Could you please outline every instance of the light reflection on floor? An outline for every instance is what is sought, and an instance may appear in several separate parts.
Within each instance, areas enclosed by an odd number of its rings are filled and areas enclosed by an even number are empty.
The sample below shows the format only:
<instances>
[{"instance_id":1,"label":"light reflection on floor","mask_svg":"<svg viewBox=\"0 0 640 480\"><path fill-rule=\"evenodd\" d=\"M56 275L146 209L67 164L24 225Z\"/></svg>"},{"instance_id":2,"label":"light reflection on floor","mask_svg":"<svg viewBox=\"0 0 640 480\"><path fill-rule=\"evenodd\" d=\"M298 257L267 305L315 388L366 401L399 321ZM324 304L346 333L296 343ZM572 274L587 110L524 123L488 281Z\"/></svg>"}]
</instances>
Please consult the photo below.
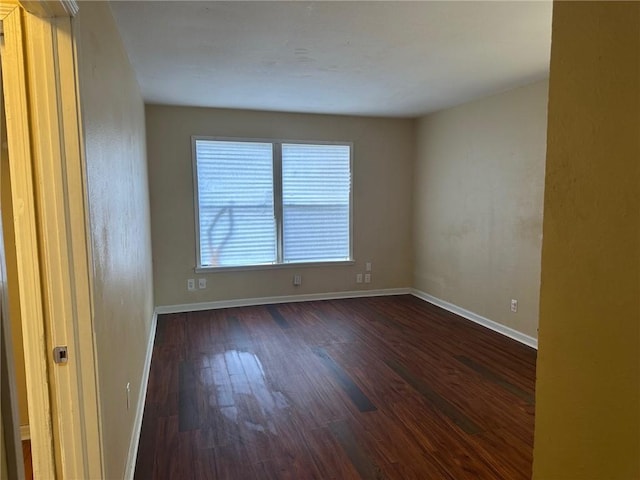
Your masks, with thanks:
<instances>
[{"instance_id":1,"label":"light reflection on floor","mask_svg":"<svg viewBox=\"0 0 640 480\"><path fill-rule=\"evenodd\" d=\"M252 411L244 412L241 416L243 425L250 430L265 433L278 434L273 420L278 417L281 412L289 408L290 404L284 394L274 390L269 386L262 363L255 353L233 349L210 357L211 373L224 371L229 372L230 377L235 374L230 373L229 364L243 365L243 373L246 381L233 382L233 395L235 406L230 408L221 408L220 410L225 417L234 424L238 424L239 418L238 406L244 404L250 404L258 407L258 412ZM218 405L223 403L227 393L228 385L222 383L223 379L210 378L205 380L216 387L216 401Z\"/></svg>"}]
</instances>

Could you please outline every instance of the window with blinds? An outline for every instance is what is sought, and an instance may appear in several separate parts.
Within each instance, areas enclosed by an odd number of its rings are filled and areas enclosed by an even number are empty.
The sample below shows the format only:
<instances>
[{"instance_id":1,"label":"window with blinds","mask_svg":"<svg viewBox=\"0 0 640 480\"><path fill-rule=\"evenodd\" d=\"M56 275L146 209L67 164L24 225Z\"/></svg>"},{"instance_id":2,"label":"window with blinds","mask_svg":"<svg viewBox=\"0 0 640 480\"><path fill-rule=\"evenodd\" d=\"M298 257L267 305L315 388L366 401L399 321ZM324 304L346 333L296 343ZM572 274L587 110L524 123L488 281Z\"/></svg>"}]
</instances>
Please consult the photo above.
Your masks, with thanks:
<instances>
[{"instance_id":1,"label":"window with blinds","mask_svg":"<svg viewBox=\"0 0 640 480\"><path fill-rule=\"evenodd\" d=\"M199 268L242 267L292 263L338 262L351 260L351 146L347 144L324 144L218 139L193 137L194 175L196 198L197 252Z\"/></svg>"}]
</instances>

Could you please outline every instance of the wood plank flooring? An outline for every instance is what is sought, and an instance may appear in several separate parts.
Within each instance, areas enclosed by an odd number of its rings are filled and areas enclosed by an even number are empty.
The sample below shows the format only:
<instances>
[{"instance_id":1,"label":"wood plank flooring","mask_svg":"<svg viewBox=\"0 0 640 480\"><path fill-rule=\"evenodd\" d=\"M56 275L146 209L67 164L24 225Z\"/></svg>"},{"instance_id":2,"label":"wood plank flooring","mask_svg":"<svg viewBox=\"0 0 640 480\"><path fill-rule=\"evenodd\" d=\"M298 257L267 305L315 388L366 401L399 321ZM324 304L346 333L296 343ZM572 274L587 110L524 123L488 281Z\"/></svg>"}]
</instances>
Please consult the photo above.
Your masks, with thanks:
<instances>
[{"instance_id":1,"label":"wood plank flooring","mask_svg":"<svg viewBox=\"0 0 640 480\"><path fill-rule=\"evenodd\" d=\"M135 473L135 479L438 479L529 479L531 475L534 417L535 350L408 295L258 306L159 316Z\"/></svg>"},{"instance_id":2,"label":"wood plank flooring","mask_svg":"<svg viewBox=\"0 0 640 480\"><path fill-rule=\"evenodd\" d=\"M31 445L30 440L22 440L22 449L24 466L25 474L25 480L33 480L33 469L31 449Z\"/></svg>"}]
</instances>

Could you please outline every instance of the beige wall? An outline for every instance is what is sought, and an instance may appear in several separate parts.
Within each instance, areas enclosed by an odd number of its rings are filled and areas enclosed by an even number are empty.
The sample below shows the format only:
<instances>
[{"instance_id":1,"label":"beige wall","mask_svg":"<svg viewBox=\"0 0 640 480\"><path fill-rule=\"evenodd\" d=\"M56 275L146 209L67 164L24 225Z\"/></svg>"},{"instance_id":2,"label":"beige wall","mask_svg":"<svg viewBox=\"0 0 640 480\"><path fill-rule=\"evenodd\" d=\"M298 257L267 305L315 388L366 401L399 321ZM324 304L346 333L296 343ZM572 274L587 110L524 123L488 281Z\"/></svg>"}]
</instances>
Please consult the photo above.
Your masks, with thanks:
<instances>
[{"instance_id":1,"label":"beige wall","mask_svg":"<svg viewBox=\"0 0 640 480\"><path fill-rule=\"evenodd\" d=\"M139 90L108 5L101 2L82 2L74 27L79 50L78 63L86 159L86 169L90 236L93 260L93 318L96 348L105 478L123 478L135 417L135 409L140 389L153 312L152 281L148 195L145 143L144 107ZM125 390L127 382L131 383L131 409L127 411Z\"/></svg>"},{"instance_id":2,"label":"beige wall","mask_svg":"<svg viewBox=\"0 0 640 480\"><path fill-rule=\"evenodd\" d=\"M155 298L157 305L173 305L243 298L404 287L411 285L411 180L415 138L413 121L409 120L278 113L162 106L146 106L148 156L150 180ZM354 145L353 178L353 248L356 265L294 268L277 268L266 270L225 272L195 275L195 229L191 145L191 135L199 135L331 141L352 141ZM372 284L355 284L356 272L364 272L365 261L373 262ZM186 288L187 278L207 277L207 290L188 292ZM298 288L291 285L294 272L302 274L302 285Z\"/></svg>"},{"instance_id":3,"label":"beige wall","mask_svg":"<svg viewBox=\"0 0 640 480\"><path fill-rule=\"evenodd\" d=\"M535 437L533 475L535 479L640 479L640 2L554 2L549 97L548 135L540 305L540 344L537 368Z\"/></svg>"},{"instance_id":4,"label":"beige wall","mask_svg":"<svg viewBox=\"0 0 640 480\"><path fill-rule=\"evenodd\" d=\"M414 288L533 337L537 337L538 303L546 124L547 81L535 84L469 103L421 118L418 125L417 138L417 156L414 179L414 247L415 251ZM518 299L518 313L510 312L510 299Z\"/></svg>"}]
</instances>

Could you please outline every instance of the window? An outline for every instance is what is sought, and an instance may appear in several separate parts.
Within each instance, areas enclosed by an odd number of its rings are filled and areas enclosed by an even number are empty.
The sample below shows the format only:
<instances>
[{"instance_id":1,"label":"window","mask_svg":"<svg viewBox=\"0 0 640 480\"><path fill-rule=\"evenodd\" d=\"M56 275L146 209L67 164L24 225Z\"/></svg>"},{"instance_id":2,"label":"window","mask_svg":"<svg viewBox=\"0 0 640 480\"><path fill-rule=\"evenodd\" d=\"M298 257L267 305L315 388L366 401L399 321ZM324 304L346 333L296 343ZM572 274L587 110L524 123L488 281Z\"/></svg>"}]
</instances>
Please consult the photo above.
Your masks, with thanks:
<instances>
[{"instance_id":1,"label":"window","mask_svg":"<svg viewBox=\"0 0 640 480\"><path fill-rule=\"evenodd\" d=\"M351 145L219 139L193 137L194 173L196 204L197 248L198 268L242 267L263 265L351 261Z\"/></svg>"}]
</instances>

